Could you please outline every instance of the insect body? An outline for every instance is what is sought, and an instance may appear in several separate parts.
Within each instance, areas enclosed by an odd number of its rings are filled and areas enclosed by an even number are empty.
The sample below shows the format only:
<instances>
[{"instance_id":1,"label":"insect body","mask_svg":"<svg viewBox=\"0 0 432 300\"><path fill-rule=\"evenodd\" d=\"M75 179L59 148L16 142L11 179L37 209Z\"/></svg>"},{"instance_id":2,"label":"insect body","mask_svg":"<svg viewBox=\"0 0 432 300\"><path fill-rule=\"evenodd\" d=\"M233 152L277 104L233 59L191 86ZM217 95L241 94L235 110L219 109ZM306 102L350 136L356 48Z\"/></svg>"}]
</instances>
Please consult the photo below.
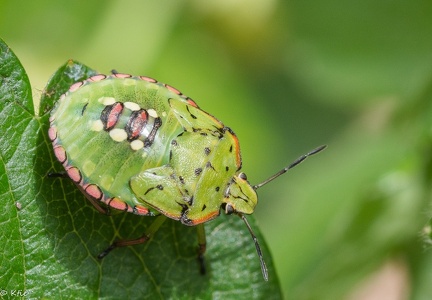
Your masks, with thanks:
<instances>
[{"instance_id":1,"label":"insect body","mask_svg":"<svg viewBox=\"0 0 432 300\"><path fill-rule=\"evenodd\" d=\"M267 270L257 241L243 214L252 214L258 201L255 190L323 148L319 148L305 155L261 184L251 187L245 174L241 172L241 157L238 139L232 130L215 118L199 108L195 102L174 88L147 77L134 77L129 75L115 73L109 76L98 75L72 85L68 92L62 96L51 113L49 135L57 158L63 165L68 175L99 211L105 212L100 202L109 207L144 216L159 216L142 237L136 240L116 242L98 257L104 257L112 248L145 242L152 236L167 217L177 220L186 225L197 225L201 269L204 273L203 255L205 250L205 237L203 223L217 217L222 209L228 214L237 214L244 220L255 242L260 259L263 275L267 280Z\"/></svg>"}]
</instances>

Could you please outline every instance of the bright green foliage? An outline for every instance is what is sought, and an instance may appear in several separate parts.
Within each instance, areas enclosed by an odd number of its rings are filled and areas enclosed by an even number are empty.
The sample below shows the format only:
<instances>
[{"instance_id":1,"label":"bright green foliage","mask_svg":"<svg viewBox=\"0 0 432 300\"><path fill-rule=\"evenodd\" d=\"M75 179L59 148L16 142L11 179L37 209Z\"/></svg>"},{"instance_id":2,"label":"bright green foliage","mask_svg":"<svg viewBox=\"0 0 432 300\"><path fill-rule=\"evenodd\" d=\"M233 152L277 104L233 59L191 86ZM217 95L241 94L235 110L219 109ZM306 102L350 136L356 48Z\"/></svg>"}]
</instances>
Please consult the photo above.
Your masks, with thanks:
<instances>
[{"instance_id":1,"label":"bright green foliage","mask_svg":"<svg viewBox=\"0 0 432 300\"><path fill-rule=\"evenodd\" d=\"M12 298L11 293L20 291L30 298L66 299L123 298L159 299L221 298L228 299L281 299L280 290L270 255L252 217L249 220L260 240L269 270L269 282L264 282L258 264L253 243L240 218L222 216L206 225L208 247L206 256L208 271L206 276L200 276L196 261L196 233L194 229L170 220L164 223L153 240L146 244L116 250L101 262L95 256L115 239L139 237L154 219L123 213L109 217L99 214L85 199L82 194L70 180L48 178L47 173L63 169L54 157L51 143L47 137L49 112L55 99L66 92L71 83L83 80L96 73L92 69L70 60L51 78L42 96L39 116L34 116L30 85L25 72L18 60L4 43L0 42L0 204L0 221L2 228L0 235L0 288L7 293L4 298Z\"/></svg>"}]
</instances>

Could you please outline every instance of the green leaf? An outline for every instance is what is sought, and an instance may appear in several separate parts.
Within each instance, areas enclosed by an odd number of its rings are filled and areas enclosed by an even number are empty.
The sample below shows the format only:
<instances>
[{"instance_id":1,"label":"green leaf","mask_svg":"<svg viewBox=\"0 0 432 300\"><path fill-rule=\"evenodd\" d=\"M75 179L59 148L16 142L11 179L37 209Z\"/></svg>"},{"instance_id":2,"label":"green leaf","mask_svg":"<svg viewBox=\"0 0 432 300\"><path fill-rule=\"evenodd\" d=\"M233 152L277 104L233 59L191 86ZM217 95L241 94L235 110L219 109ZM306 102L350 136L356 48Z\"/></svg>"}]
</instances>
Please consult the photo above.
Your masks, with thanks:
<instances>
[{"instance_id":1,"label":"green leaf","mask_svg":"<svg viewBox=\"0 0 432 300\"><path fill-rule=\"evenodd\" d=\"M19 61L10 49L0 39L0 166L0 198L2 208L0 212L0 222L2 229L0 236L0 288L11 287L18 290L25 288L25 272L26 268L25 261L26 250L24 245L22 233L19 229L21 225L21 212L16 208L22 205L23 209L30 200L30 194L34 194L35 184L32 172L34 165L32 160L33 156L24 154L34 152L36 138L35 131L39 124L33 117L33 110L30 83Z\"/></svg>"},{"instance_id":2,"label":"green leaf","mask_svg":"<svg viewBox=\"0 0 432 300\"><path fill-rule=\"evenodd\" d=\"M2 229L0 236L0 288L5 298L13 298L12 292L19 290L30 298L129 298L164 299L281 299L280 288L268 249L252 217L247 217L260 242L269 271L269 282L263 280L258 259L253 242L242 220L234 216L222 216L206 224L207 238L206 266L208 273L204 276L200 275L197 259L197 238L195 229L169 219L155 235L153 239L145 244L116 249L101 261L95 257L115 240L135 238L141 236L154 219L120 212L110 217L98 213L88 202L70 180L47 177L48 173L62 170L62 166L56 161L47 135L49 112L56 100L73 82L83 80L97 72L77 62L69 61L54 74L43 93L38 116L34 115L29 82L24 70L9 48L2 42L0 46L1 51L0 134L0 188L2 208L0 212L0 222Z\"/></svg>"}]
</instances>

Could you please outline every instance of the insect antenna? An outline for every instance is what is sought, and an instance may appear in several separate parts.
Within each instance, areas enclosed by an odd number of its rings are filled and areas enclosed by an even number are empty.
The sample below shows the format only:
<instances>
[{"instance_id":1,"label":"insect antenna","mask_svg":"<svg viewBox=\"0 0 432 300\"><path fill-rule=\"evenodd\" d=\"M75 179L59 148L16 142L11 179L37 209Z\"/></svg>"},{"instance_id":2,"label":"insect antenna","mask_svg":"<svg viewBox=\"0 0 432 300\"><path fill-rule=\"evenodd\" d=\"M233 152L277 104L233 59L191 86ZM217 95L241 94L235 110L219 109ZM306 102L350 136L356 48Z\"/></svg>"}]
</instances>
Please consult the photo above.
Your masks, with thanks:
<instances>
[{"instance_id":1,"label":"insect antenna","mask_svg":"<svg viewBox=\"0 0 432 300\"><path fill-rule=\"evenodd\" d=\"M260 260L260 262L262 273L263 276L265 281L268 281L268 271L267 267L263 258L262 252L257 238L254 233L245 216L241 214L238 215L242 218L246 225L254 242L258 256Z\"/></svg>"},{"instance_id":2,"label":"insect antenna","mask_svg":"<svg viewBox=\"0 0 432 300\"><path fill-rule=\"evenodd\" d=\"M264 181L258 184L253 186L253 189L256 190L261 187L288 171L288 170L293 168L302 162L308 157L318 153L325 149L328 145L322 145L305 154L296 159L296 160L289 165L273 175Z\"/></svg>"}]
</instances>

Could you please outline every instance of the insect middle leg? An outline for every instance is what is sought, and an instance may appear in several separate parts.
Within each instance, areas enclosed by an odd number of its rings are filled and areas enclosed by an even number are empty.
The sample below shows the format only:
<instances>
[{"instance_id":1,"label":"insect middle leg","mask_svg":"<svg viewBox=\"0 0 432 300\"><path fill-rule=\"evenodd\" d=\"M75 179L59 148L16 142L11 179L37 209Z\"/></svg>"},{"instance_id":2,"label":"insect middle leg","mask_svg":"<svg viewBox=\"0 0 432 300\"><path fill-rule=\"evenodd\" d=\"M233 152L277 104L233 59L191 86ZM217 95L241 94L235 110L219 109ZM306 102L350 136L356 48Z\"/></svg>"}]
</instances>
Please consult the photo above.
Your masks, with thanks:
<instances>
[{"instance_id":1,"label":"insect middle leg","mask_svg":"<svg viewBox=\"0 0 432 300\"><path fill-rule=\"evenodd\" d=\"M198 261L200 269L200 273L203 275L207 274L206 273L205 260L204 256L206 249L206 236L205 231L204 224L200 224L195 227L197 227L198 243Z\"/></svg>"},{"instance_id":2,"label":"insect middle leg","mask_svg":"<svg viewBox=\"0 0 432 300\"><path fill-rule=\"evenodd\" d=\"M163 215L158 215L160 216L157 216L153 223L148 227L144 234L144 235L139 238L130 240L122 240L116 241L113 243L106 249L99 254L98 257L100 259L104 258L107 255L114 249L118 247L130 246L133 245L142 244L148 241L157 231L167 218Z\"/></svg>"}]
</instances>

